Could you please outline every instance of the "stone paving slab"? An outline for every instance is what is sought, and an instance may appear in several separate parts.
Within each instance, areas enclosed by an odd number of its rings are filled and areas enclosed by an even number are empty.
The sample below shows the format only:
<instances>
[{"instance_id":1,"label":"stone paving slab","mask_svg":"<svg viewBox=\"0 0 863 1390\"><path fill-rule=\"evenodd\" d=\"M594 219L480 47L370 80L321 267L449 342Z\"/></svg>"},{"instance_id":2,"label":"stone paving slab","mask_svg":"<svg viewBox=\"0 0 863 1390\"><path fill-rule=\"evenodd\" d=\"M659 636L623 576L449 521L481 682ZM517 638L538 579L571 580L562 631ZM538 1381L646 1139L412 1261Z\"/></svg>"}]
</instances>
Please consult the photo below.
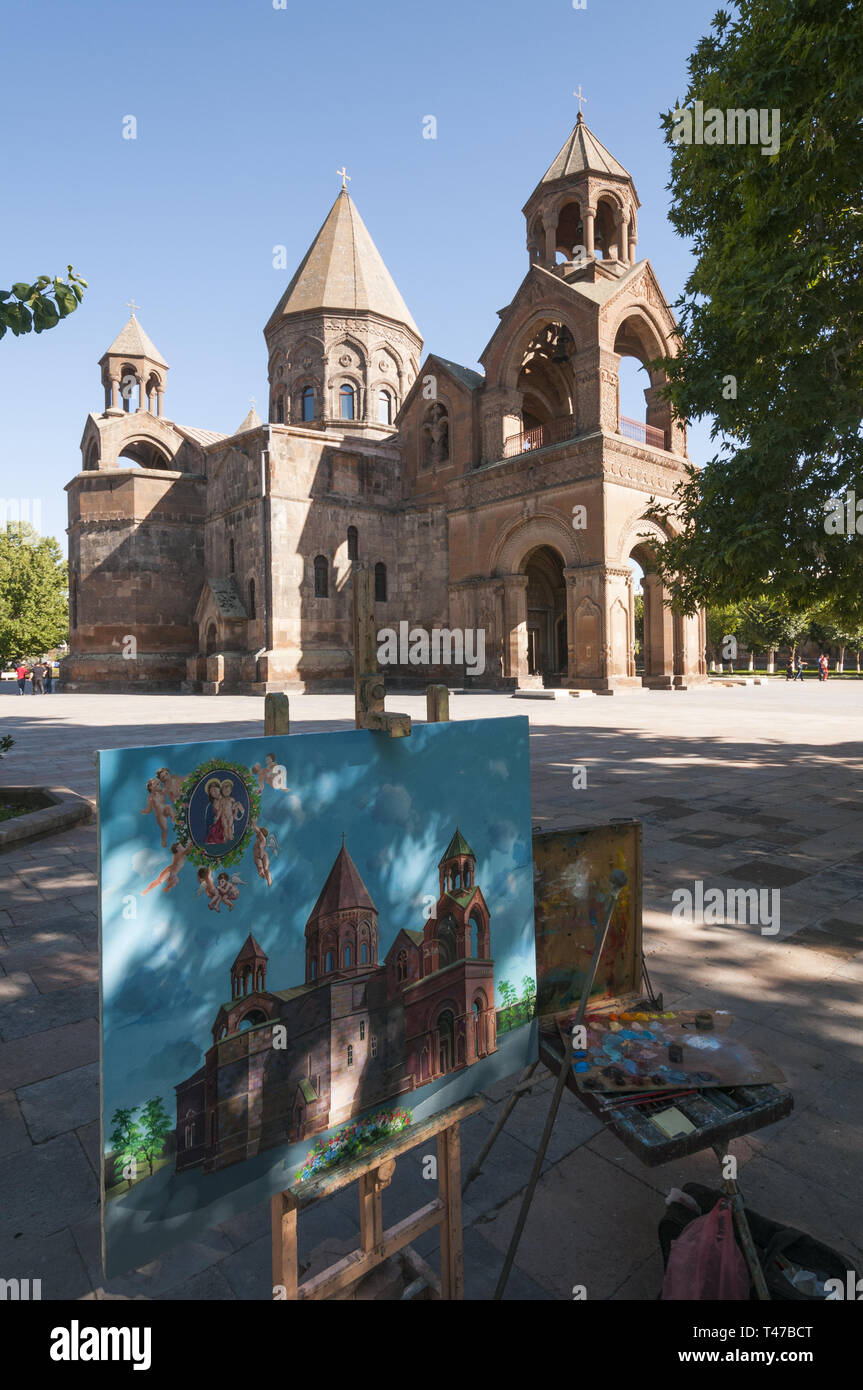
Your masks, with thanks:
<instances>
[{"instance_id":1,"label":"stone paving slab","mask_svg":"<svg viewBox=\"0 0 863 1390\"><path fill-rule=\"evenodd\" d=\"M574 827L636 816L644 823L645 943L652 979L670 1005L728 1008L749 1041L774 1055L793 1084L795 1111L781 1123L734 1142L747 1203L862 1259L858 1191L863 1152L863 801L859 794L863 757L852 731L863 727L863 681L798 687L792 704L782 682L759 689L757 703L745 687L697 690L672 698L637 691L608 700L515 703L501 695L452 696L454 720L516 714L530 717L534 823ZM98 1054L95 826L87 825L0 855L0 1263L14 1277L43 1277L43 1298L267 1299L271 1296L269 1208L266 1203L106 1286L100 1261L97 1171L100 1165L95 1079ZM572 1300L572 1285L585 1282L590 1298L653 1300L663 1279L656 1231L669 1186L693 1180L715 1183L716 1161L705 1153L649 1171L566 1092L506 1298ZM39 782L49 761L53 775L84 796L95 798L94 749L244 736L261 727L263 701L241 697L64 696L21 709L12 701L7 722L17 746L3 772L9 783ZM550 1097L552 1079L540 1068L538 1086L519 1105L464 1205L467 1298L490 1299ZM672 920L673 890L699 881L721 888L780 887L780 933L769 938L745 923L687 924ZM300 1222L301 1261L357 1240L357 1194L348 1191L304 1214ZM304 732L353 726L353 698L347 696L291 696L293 727ZM429 1199L419 1151L400 1160L384 1206L389 1221ZM464 1127L463 1172L471 1163L510 1090L508 1080L489 1088L487 1108ZM387 703L423 721L425 699L398 693ZM430 1232L416 1245L437 1268L438 1233ZM588 767L588 788L571 789L574 764Z\"/></svg>"}]
</instances>

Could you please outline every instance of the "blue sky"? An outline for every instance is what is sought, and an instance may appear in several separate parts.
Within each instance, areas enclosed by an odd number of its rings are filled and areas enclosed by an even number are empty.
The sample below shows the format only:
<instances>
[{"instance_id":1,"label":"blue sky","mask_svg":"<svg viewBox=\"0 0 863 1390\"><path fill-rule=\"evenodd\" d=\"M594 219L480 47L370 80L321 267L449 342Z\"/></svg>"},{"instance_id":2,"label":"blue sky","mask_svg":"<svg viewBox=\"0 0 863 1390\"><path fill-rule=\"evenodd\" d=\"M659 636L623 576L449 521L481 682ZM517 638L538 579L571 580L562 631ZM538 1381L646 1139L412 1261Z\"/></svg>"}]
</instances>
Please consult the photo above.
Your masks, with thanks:
<instances>
[{"instance_id":1,"label":"blue sky","mask_svg":"<svg viewBox=\"0 0 863 1390\"><path fill-rule=\"evenodd\" d=\"M650 258L669 300L677 298L690 265L689 251L667 222L669 157L657 119L686 90L686 60L716 10L716 0L589 0L583 11L564 0L437 0L434 6L394 0L273 7L273 0L152 0L139 10L107 3L11 0L4 10L4 78L0 102L5 140L1 285L74 266L91 284L79 312L46 334L1 342L0 427L3 496L23 494L44 531L65 541L65 484L81 466L78 446L88 411L103 409L98 360L128 318L127 301L134 296L143 326L170 365L164 413L182 423L233 432L255 396L262 409L267 399L264 324L339 191L336 169L347 163L351 194L425 337L426 349L473 367L528 267L521 207L566 138L577 113L574 88L587 95L586 119L599 138L632 173L641 201L638 254ZM708 457L707 424L690 431L690 450L697 462ZM643 418L643 401L624 379L623 412ZM273 269L273 246L286 246L288 271ZM438 139L421 138L426 115L438 119ZM121 138L127 115L137 118L137 140Z\"/></svg>"},{"instance_id":2,"label":"blue sky","mask_svg":"<svg viewBox=\"0 0 863 1390\"><path fill-rule=\"evenodd\" d=\"M103 1017L106 1134L114 1108L162 1095L170 1114L175 1085L201 1066L219 1005L230 998L230 966L251 931L269 957L267 983L272 990L290 989L305 980L304 926L341 847L341 834L378 910L380 963L401 928L423 930L424 897L439 898L437 866L458 824L476 854L476 880L488 904L496 985L506 978L517 987L526 973L535 979L527 718L415 726L410 739L396 741L357 731L154 748L114 750L100 754ZM233 911L212 911L197 890L197 868L187 862L174 889L140 894L170 860L152 814L142 817L147 781L163 766L184 777L215 756L247 766L263 762L270 750L287 769L287 791L264 788L259 822L278 837L278 852L271 855L272 888L257 876L250 847L230 872L243 880Z\"/></svg>"}]
</instances>

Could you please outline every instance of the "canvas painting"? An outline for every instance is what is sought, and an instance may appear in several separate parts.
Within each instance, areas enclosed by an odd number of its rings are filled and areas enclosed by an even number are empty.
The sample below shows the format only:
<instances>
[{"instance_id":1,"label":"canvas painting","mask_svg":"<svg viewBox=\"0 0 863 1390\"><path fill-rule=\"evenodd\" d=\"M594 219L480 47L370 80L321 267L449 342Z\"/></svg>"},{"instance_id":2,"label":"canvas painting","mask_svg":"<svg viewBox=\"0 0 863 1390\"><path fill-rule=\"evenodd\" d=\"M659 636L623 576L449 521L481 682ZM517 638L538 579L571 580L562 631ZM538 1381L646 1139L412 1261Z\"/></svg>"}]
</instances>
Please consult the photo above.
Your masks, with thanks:
<instances>
[{"instance_id":1,"label":"canvas painting","mask_svg":"<svg viewBox=\"0 0 863 1390\"><path fill-rule=\"evenodd\" d=\"M537 1056L535 960L527 721L526 717L418 725L407 739L354 731L115 750L99 754L103 1204L106 1275L119 1274L319 1171L359 1138L401 1130L519 1070Z\"/></svg>"}]
</instances>

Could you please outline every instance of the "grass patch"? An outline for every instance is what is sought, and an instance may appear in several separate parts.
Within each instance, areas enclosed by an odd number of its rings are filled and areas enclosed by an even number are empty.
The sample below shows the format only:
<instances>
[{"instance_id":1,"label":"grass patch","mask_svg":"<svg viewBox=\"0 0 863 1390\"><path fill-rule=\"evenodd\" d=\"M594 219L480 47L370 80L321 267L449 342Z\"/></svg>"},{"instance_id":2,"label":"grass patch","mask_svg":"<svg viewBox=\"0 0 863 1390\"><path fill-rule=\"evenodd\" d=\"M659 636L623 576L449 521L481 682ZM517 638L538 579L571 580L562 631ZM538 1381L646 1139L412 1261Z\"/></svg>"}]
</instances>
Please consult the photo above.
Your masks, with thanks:
<instances>
[{"instance_id":1,"label":"grass patch","mask_svg":"<svg viewBox=\"0 0 863 1390\"><path fill-rule=\"evenodd\" d=\"M27 814L32 808L15 803L9 802L0 802L0 822L8 821Z\"/></svg>"}]
</instances>

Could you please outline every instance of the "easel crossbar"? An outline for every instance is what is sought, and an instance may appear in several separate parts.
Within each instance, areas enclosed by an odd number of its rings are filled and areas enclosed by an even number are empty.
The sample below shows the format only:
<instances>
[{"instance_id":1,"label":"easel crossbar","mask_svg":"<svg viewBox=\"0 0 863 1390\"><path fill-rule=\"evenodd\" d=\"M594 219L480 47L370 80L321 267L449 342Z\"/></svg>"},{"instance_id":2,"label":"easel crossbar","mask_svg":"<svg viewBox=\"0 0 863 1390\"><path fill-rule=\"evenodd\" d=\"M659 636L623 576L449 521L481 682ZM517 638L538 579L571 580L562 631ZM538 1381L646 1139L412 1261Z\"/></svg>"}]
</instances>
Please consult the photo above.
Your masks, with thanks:
<instances>
[{"instance_id":1,"label":"easel crossbar","mask_svg":"<svg viewBox=\"0 0 863 1390\"><path fill-rule=\"evenodd\" d=\"M326 1270L300 1284L297 1293L298 1300L324 1300L332 1297L343 1289L353 1284L391 1256L428 1231L441 1224L446 1214L446 1205L439 1197L415 1213L382 1232L382 1244L367 1251L357 1249Z\"/></svg>"}]
</instances>

